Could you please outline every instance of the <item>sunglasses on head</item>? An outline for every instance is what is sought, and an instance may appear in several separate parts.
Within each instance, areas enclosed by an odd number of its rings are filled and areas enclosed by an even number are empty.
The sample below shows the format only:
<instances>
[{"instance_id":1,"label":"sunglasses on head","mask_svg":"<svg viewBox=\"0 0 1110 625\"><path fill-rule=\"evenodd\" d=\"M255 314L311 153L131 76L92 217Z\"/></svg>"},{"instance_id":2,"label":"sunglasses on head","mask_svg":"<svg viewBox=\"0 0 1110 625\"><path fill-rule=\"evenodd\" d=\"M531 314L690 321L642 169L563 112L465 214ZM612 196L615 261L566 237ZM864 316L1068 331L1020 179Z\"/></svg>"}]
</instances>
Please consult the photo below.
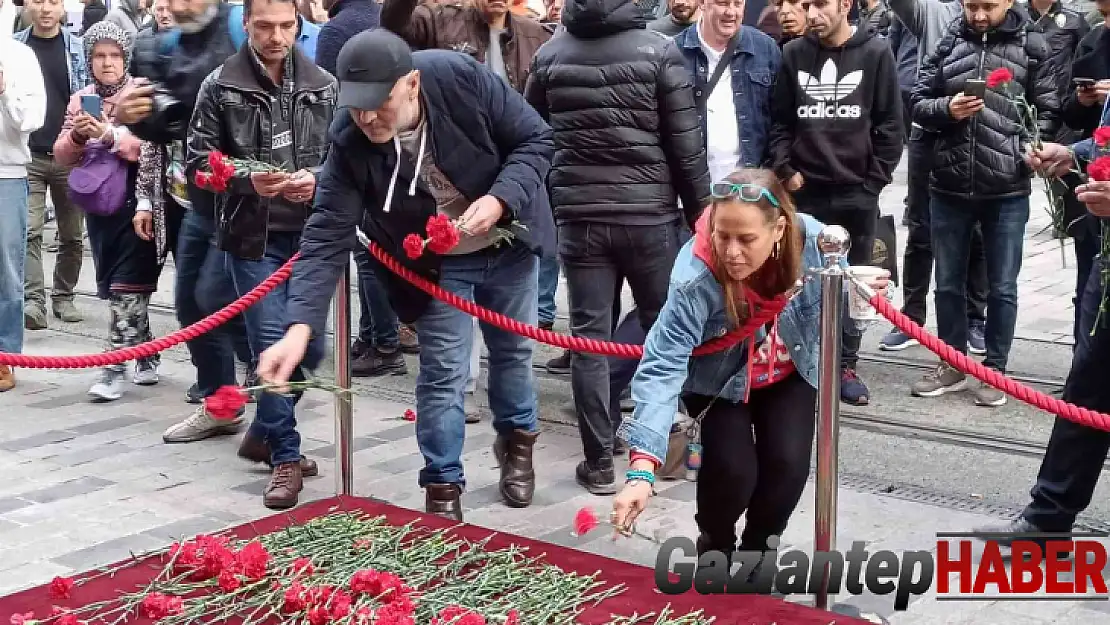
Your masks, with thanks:
<instances>
[{"instance_id":1,"label":"sunglasses on head","mask_svg":"<svg viewBox=\"0 0 1110 625\"><path fill-rule=\"evenodd\" d=\"M765 199L776 208L781 208L779 201L769 190L762 186L748 183L739 184L728 182L717 182L711 188L711 192L714 198L722 200L733 199L739 199L746 202L758 203L761 199Z\"/></svg>"}]
</instances>

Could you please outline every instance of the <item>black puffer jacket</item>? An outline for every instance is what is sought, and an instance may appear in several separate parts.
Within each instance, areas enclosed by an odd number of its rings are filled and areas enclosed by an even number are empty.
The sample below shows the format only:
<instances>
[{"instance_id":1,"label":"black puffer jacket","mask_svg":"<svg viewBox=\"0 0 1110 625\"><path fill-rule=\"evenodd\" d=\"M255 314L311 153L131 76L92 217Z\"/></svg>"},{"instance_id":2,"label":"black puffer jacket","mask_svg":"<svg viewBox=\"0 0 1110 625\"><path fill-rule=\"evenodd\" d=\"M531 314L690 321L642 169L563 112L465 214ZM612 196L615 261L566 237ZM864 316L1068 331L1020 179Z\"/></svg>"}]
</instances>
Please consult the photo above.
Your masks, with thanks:
<instances>
[{"instance_id":1,"label":"black puffer jacket","mask_svg":"<svg viewBox=\"0 0 1110 625\"><path fill-rule=\"evenodd\" d=\"M674 42L646 29L646 16L633 0L569 0L563 11L564 31L557 34L537 52L524 94L533 107L548 121L554 132L555 152L548 184L557 223L618 221L627 225L656 225L675 221L680 215L675 196L681 200L686 221L692 226L702 208L708 204L710 184L706 155L690 75Z\"/></svg>"},{"instance_id":2,"label":"black puffer jacket","mask_svg":"<svg viewBox=\"0 0 1110 625\"><path fill-rule=\"evenodd\" d=\"M922 66L912 96L914 121L938 134L930 183L931 192L967 199L999 199L1029 195L1031 170L1024 161L1021 117L1016 106L1005 95L1005 88L1013 95L1021 95L1037 109L1041 136L1047 139L1054 136L1058 129L1059 104L1053 67L1047 62L1049 51L1042 34L1027 31L1027 23L1021 14L1011 8L1001 25L985 33L976 32L961 16ZM963 90L968 79L985 79L998 68L1008 68L1013 74L1012 83L987 90L984 109L967 120L956 121L949 112L950 100Z\"/></svg>"}]
</instances>

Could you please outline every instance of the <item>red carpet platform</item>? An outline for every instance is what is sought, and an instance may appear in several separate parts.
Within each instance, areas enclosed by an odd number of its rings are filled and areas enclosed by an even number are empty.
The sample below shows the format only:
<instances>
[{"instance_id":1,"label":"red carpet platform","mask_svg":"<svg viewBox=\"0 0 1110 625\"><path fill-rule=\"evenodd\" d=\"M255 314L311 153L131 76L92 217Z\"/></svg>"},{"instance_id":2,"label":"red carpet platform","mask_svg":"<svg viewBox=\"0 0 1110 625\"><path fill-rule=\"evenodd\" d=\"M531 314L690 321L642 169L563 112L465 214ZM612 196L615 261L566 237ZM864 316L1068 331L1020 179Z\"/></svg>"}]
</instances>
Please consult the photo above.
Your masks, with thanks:
<instances>
[{"instance_id":1,"label":"red carpet platform","mask_svg":"<svg viewBox=\"0 0 1110 625\"><path fill-rule=\"evenodd\" d=\"M865 623L858 620L759 595L700 595L694 592L676 596L663 595L655 589L653 570L612 559L473 526L458 526L450 533L473 542L491 537L487 547L498 550L513 545L526 548L531 557L547 554L543 560L566 571L586 575L601 571L600 578L608 585L624 584L627 588L624 592L585 609L578 619L580 624L602 625L611 622L614 615L628 616L660 611L669 603L677 616L700 610L707 616L715 617L714 625L819 625ZM0 622L7 624L10 615L34 612L38 619L46 618L55 604L70 608L116 598L123 592L134 592L147 584L163 566L161 556L152 556L117 571L113 576L96 578L76 588L72 599L64 601L51 598L48 585L37 587L0 599ZM233 538L249 539L318 517L342 511L359 511L371 515L385 517L390 524L398 526L412 523L435 530L454 527L449 521L368 499L345 497L337 497L311 503L289 512L268 517L229 530ZM127 624L152 622L134 615Z\"/></svg>"}]
</instances>

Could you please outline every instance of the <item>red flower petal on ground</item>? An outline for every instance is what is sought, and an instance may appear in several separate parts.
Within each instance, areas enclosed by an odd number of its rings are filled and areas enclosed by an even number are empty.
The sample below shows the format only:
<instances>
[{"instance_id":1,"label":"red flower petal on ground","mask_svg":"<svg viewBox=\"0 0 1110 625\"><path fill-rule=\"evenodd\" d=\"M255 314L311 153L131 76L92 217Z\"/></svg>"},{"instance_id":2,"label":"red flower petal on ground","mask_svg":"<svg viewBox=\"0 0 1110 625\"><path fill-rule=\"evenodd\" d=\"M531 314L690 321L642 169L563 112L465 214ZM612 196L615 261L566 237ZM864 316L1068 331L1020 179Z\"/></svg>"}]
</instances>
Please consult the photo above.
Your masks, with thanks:
<instances>
[{"instance_id":1,"label":"red flower petal on ground","mask_svg":"<svg viewBox=\"0 0 1110 625\"><path fill-rule=\"evenodd\" d=\"M519 614L517 610L513 609L508 612L505 622L505 625L519 625Z\"/></svg>"},{"instance_id":2,"label":"red flower petal on ground","mask_svg":"<svg viewBox=\"0 0 1110 625\"><path fill-rule=\"evenodd\" d=\"M1100 156L1093 161L1088 167L1087 172L1090 179L1094 181L1110 181L1110 156Z\"/></svg>"},{"instance_id":3,"label":"red flower petal on ground","mask_svg":"<svg viewBox=\"0 0 1110 625\"><path fill-rule=\"evenodd\" d=\"M406 606L398 604L397 602L392 602L376 610L375 616L374 625L415 625L413 614L414 609L407 609Z\"/></svg>"},{"instance_id":4,"label":"red flower petal on ground","mask_svg":"<svg viewBox=\"0 0 1110 625\"><path fill-rule=\"evenodd\" d=\"M409 234L403 239L402 246L405 253L409 258L414 260L418 259L423 255L424 245L424 240L419 234Z\"/></svg>"},{"instance_id":5,"label":"red flower petal on ground","mask_svg":"<svg viewBox=\"0 0 1110 625\"><path fill-rule=\"evenodd\" d=\"M242 574L249 579L256 581L261 579L266 575L267 569L271 559L269 552L256 540L250 542L241 549L237 557L237 561Z\"/></svg>"},{"instance_id":6,"label":"red flower petal on ground","mask_svg":"<svg viewBox=\"0 0 1110 625\"><path fill-rule=\"evenodd\" d=\"M1003 67L994 70L987 76L986 83L988 88L994 88L1009 82L1013 80L1013 72L1007 68Z\"/></svg>"},{"instance_id":7,"label":"red flower petal on ground","mask_svg":"<svg viewBox=\"0 0 1110 625\"><path fill-rule=\"evenodd\" d=\"M34 612L28 612L26 613L13 613L10 617L9 621L11 625L24 625L24 624L34 620Z\"/></svg>"},{"instance_id":8,"label":"red flower petal on ground","mask_svg":"<svg viewBox=\"0 0 1110 625\"><path fill-rule=\"evenodd\" d=\"M588 508L582 508L576 514L574 520L574 530L577 535L584 535L595 529L598 525L598 519L592 510Z\"/></svg>"},{"instance_id":9,"label":"red flower petal on ground","mask_svg":"<svg viewBox=\"0 0 1110 625\"><path fill-rule=\"evenodd\" d=\"M306 601L304 595L304 588L300 582L294 581L284 593L281 612L287 614L297 613L305 609L306 605Z\"/></svg>"},{"instance_id":10,"label":"red flower petal on ground","mask_svg":"<svg viewBox=\"0 0 1110 625\"><path fill-rule=\"evenodd\" d=\"M52 599L69 599L74 586L74 582L71 578L55 576L49 586L49 593Z\"/></svg>"},{"instance_id":11,"label":"red flower petal on ground","mask_svg":"<svg viewBox=\"0 0 1110 625\"><path fill-rule=\"evenodd\" d=\"M438 618L433 619L432 625L486 625L486 619L476 612L457 605L452 605L444 608L439 614Z\"/></svg>"},{"instance_id":12,"label":"red flower petal on ground","mask_svg":"<svg viewBox=\"0 0 1110 625\"><path fill-rule=\"evenodd\" d=\"M356 610L354 620L357 625L369 625L373 614L369 607L364 606Z\"/></svg>"},{"instance_id":13,"label":"red flower petal on ground","mask_svg":"<svg viewBox=\"0 0 1110 625\"><path fill-rule=\"evenodd\" d=\"M75 615L71 614L65 614L60 616L54 621L54 625L80 625L80 623Z\"/></svg>"},{"instance_id":14,"label":"red flower petal on ground","mask_svg":"<svg viewBox=\"0 0 1110 625\"><path fill-rule=\"evenodd\" d=\"M247 396L239 386L226 385L220 387L204 400L204 408L213 419L230 421L236 419L239 412L247 403Z\"/></svg>"},{"instance_id":15,"label":"red flower petal on ground","mask_svg":"<svg viewBox=\"0 0 1110 625\"><path fill-rule=\"evenodd\" d=\"M350 614L353 601L351 595L341 590L335 592L330 603L330 615L333 620L339 620L345 618Z\"/></svg>"},{"instance_id":16,"label":"red flower petal on ground","mask_svg":"<svg viewBox=\"0 0 1110 625\"><path fill-rule=\"evenodd\" d=\"M417 415L415 411L411 409L406 409L404 413L402 418L407 421L416 421Z\"/></svg>"},{"instance_id":17,"label":"red flower petal on ground","mask_svg":"<svg viewBox=\"0 0 1110 625\"><path fill-rule=\"evenodd\" d=\"M224 570L219 574L218 581L219 588L227 593L233 592L241 587L241 582L238 576L230 570Z\"/></svg>"},{"instance_id":18,"label":"red flower petal on ground","mask_svg":"<svg viewBox=\"0 0 1110 625\"><path fill-rule=\"evenodd\" d=\"M1106 148L1110 143L1110 127L1105 126L1101 126L1094 131L1093 136L1094 143L1099 147Z\"/></svg>"},{"instance_id":19,"label":"red flower petal on ground","mask_svg":"<svg viewBox=\"0 0 1110 625\"><path fill-rule=\"evenodd\" d=\"M310 558L299 557L294 560L291 566L291 568L295 576L306 576L314 574L315 569Z\"/></svg>"},{"instance_id":20,"label":"red flower petal on ground","mask_svg":"<svg viewBox=\"0 0 1110 625\"><path fill-rule=\"evenodd\" d=\"M331 621L331 616L327 608L321 605L317 605L309 609L307 614L309 623L312 625L325 625Z\"/></svg>"}]
</instances>

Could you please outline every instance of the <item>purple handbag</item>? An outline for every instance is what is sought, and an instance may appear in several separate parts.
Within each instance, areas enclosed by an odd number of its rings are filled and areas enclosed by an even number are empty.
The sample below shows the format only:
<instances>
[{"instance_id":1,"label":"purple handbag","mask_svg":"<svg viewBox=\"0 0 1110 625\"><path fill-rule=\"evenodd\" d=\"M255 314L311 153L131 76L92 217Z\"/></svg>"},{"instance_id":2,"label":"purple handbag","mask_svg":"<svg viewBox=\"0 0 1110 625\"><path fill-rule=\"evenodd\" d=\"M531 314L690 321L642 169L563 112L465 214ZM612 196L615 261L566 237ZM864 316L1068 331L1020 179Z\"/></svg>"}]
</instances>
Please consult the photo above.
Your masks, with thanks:
<instances>
[{"instance_id":1,"label":"purple handbag","mask_svg":"<svg viewBox=\"0 0 1110 625\"><path fill-rule=\"evenodd\" d=\"M86 145L80 165L73 168L68 178L70 199L89 215L108 216L115 214L124 205L127 198L128 163L110 151L109 147L98 144Z\"/></svg>"}]
</instances>

